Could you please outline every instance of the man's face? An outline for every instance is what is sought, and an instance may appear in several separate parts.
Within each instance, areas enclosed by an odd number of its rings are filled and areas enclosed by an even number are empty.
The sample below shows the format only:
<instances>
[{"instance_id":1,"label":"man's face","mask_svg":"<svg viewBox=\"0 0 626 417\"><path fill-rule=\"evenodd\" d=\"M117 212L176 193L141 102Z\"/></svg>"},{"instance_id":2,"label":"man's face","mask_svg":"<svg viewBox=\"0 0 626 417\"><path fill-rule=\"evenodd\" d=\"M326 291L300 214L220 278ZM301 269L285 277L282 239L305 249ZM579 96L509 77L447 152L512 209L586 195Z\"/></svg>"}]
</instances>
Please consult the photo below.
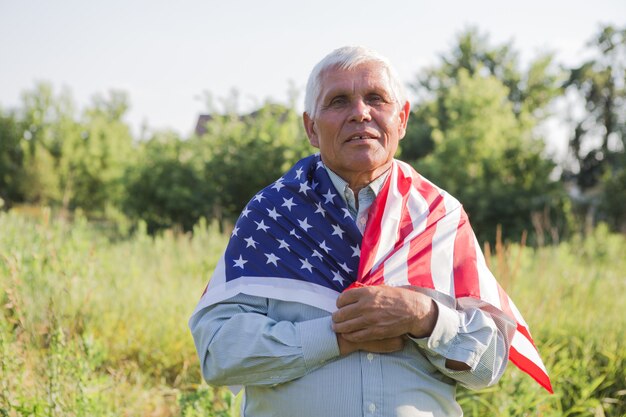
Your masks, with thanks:
<instances>
[{"instance_id":1,"label":"man's face","mask_svg":"<svg viewBox=\"0 0 626 417\"><path fill-rule=\"evenodd\" d=\"M310 142L314 147L319 148L323 162L332 170L349 182L354 178L367 178L373 180L389 168L400 139L404 138L409 110L408 102L402 105L395 101L388 77L381 64L376 62L368 62L349 70L330 68L321 73L321 89L316 109L316 118L310 118L308 114L304 113L304 122Z\"/></svg>"}]
</instances>

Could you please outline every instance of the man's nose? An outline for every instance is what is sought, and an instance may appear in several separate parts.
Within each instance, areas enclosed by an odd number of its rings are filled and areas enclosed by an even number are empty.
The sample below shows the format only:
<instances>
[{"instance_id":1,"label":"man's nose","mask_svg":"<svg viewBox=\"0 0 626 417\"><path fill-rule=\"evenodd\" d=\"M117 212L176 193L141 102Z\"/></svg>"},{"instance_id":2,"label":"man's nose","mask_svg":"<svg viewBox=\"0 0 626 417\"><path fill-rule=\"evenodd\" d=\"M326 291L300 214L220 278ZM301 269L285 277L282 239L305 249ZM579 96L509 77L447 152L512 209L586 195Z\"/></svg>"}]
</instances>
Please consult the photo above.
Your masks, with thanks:
<instances>
[{"instance_id":1,"label":"man's nose","mask_svg":"<svg viewBox=\"0 0 626 417\"><path fill-rule=\"evenodd\" d=\"M363 122L371 120L370 106L361 99L358 99L353 101L351 117L351 120L358 122Z\"/></svg>"}]
</instances>

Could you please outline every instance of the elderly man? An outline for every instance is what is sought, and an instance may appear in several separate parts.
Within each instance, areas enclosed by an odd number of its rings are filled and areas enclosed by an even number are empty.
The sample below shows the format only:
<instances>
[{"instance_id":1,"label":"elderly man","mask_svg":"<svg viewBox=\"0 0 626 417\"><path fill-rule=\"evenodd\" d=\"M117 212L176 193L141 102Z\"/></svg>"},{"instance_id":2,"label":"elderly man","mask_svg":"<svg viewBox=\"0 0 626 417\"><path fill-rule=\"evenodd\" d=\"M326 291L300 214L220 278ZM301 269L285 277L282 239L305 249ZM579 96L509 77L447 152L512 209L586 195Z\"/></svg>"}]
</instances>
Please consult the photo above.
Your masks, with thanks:
<instances>
[{"instance_id":1,"label":"elderly man","mask_svg":"<svg viewBox=\"0 0 626 417\"><path fill-rule=\"evenodd\" d=\"M459 416L463 413L455 399L456 383L478 389L496 383L507 365L510 344L519 323L506 313L509 300L487 270L464 212L456 200L414 172L409 166L393 158L406 129L410 108L401 84L387 59L363 47L344 47L330 53L312 70L307 87L303 120L310 142L320 153L301 160L289 172L253 197L237 222L228 247L189 323L197 348L204 378L212 385L240 385L245 387L242 416L346 417L359 416Z\"/></svg>"}]
</instances>

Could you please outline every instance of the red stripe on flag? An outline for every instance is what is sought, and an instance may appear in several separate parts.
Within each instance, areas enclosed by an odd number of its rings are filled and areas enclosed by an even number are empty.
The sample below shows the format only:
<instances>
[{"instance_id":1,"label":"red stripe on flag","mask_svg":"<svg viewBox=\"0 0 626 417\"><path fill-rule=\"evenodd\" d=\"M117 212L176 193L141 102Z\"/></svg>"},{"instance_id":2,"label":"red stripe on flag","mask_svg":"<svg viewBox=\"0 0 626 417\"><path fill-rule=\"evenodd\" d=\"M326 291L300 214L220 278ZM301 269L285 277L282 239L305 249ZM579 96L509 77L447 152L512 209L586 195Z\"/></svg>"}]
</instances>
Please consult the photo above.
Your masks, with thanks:
<instances>
[{"instance_id":1,"label":"red stripe on flag","mask_svg":"<svg viewBox=\"0 0 626 417\"><path fill-rule=\"evenodd\" d=\"M467 215L461 206L462 210L454 244L454 258L453 262L455 298L466 297L471 297L480 298L480 286L476 250L474 236L470 226Z\"/></svg>"},{"instance_id":2,"label":"red stripe on flag","mask_svg":"<svg viewBox=\"0 0 626 417\"><path fill-rule=\"evenodd\" d=\"M509 359L521 370L529 375L550 393L554 393L549 377L543 370L528 358L518 352L515 348L511 347L509 355Z\"/></svg>"},{"instance_id":3,"label":"red stripe on flag","mask_svg":"<svg viewBox=\"0 0 626 417\"><path fill-rule=\"evenodd\" d=\"M389 193L391 179L391 175L389 175L377 197L371 205L366 226L364 235L362 241L361 254L366 256L361 256L357 277L357 281L362 282L365 277L369 273L375 262L375 258L380 240L385 207Z\"/></svg>"},{"instance_id":4,"label":"red stripe on flag","mask_svg":"<svg viewBox=\"0 0 626 417\"><path fill-rule=\"evenodd\" d=\"M409 193L412 183L412 178L405 175L402 169L398 169L398 177L397 184L398 190L402 198L401 204L402 210L396 247L400 246L408 235L413 231L413 222L411 216L411 214L407 208Z\"/></svg>"}]
</instances>

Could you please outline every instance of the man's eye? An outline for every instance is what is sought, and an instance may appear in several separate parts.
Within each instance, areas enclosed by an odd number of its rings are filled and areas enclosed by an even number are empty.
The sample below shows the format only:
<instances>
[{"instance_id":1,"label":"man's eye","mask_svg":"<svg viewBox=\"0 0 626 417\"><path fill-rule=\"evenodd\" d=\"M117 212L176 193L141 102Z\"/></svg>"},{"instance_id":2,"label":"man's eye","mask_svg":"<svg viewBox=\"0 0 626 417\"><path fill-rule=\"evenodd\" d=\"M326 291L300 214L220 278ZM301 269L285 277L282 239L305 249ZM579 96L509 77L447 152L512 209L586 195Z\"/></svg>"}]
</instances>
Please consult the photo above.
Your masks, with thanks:
<instances>
[{"instance_id":1,"label":"man's eye","mask_svg":"<svg viewBox=\"0 0 626 417\"><path fill-rule=\"evenodd\" d=\"M344 105L348 102L346 97L336 97L332 99L330 103L330 106L340 106Z\"/></svg>"},{"instance_id":2,"label":"man's eye","mask_svg":"<svg viewBox=\"0 0 626 417\"><path fill-rule=\"evenodd\" d=\"M385 101L382 96L376 95L370 95L372 96L368 96L367 99L368 103L373 104L377 104L384 103Z\"/></svg>"}]
</instances>

